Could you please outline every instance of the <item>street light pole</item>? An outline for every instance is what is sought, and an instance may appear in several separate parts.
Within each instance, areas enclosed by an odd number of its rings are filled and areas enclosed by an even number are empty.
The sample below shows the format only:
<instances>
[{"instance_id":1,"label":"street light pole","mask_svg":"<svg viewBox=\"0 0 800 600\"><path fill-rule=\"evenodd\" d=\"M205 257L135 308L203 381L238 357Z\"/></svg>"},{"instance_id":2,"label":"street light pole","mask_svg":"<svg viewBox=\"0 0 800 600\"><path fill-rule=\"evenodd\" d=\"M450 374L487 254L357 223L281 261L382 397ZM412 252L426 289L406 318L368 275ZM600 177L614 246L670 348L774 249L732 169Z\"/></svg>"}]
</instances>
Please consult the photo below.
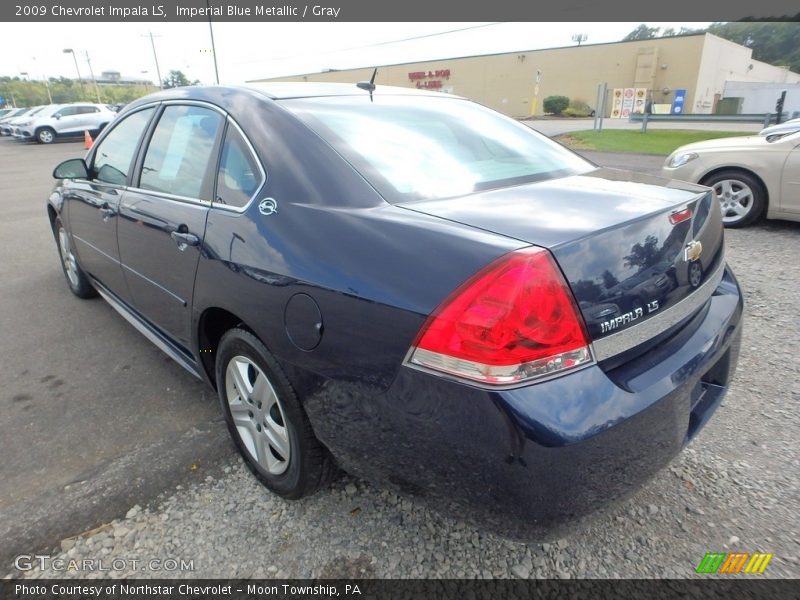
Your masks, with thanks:
<instances>
[{"instance_id":1,"label":"street light pole","mask_svg":"<svg viewBox=\"0 0 800 600\"><path fill-rule=\"evenodd\" d=\"M158 87L163 90L163 83L161 79L160 70L155 46L154 41L154 36L152 32L148 32L147 36L144 35L140 37L149 37L150 39L155 63L156 71L158 79Z\"/></svg>"},{"instance_id":2,"label":"street light pole","mask_svg":"<svg viewBox=\"0 0 800 600\"><path fill-rule=\"evenodd\" d=\"M96 94L98 104L102 103L101 97L98 85L94 75L88 51L85 51L86 60L90 71L90 75L93 82Z\"/></svg>"}]
</instances>

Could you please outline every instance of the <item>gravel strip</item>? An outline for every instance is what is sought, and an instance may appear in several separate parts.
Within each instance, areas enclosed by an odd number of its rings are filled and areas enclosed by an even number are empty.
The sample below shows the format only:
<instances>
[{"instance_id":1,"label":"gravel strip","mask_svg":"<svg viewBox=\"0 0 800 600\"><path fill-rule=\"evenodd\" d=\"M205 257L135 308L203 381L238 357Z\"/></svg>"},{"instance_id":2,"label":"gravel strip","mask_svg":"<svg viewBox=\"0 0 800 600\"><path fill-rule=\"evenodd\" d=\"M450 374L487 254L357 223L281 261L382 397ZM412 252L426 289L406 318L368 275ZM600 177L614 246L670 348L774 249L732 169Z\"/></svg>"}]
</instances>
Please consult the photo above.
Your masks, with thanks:
<instances>
[{"instance_id":1,"label":"gravel strip","mask_svg":"<svg viewBox=\"0 0 800 600\"><path fill-rule=\"evenodd\" d=\"M88 577L437 577L478 578L689 577L707 551L774 552L764 577L800 577L800 545L797 441L800 437L800 297L799 224L776 222L727 232L728 257L743 287L746 301L746 324L739 369L728 398L703 432L675 461L632 499L599 517L579 532L550 544L521 544L503 540L457 520L437 514L415 501L346 476L311 498L296 502L282 501L261 487L237 458L218 477L178 490L150 508L132 507L127 516L90 533L63 541L56 554L62 559L102 559L107 566L114 558L139 559L138 569L90 573ZM193 560L194 571L159 571L141 570L152 558ZM87 576L86 572L33 569L23 577Z\"/></svg>"}]
</instances>

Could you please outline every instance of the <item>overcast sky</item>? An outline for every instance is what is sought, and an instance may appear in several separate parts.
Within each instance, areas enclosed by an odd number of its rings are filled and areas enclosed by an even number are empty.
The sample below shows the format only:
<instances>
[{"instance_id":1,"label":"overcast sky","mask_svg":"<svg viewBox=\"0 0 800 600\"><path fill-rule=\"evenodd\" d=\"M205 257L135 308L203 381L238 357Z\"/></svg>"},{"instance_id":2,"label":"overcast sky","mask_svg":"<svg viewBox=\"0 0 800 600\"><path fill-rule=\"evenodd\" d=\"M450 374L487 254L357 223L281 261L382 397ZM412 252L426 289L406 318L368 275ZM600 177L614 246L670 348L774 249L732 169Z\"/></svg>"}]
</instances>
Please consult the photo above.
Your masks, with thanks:
<instances>
[{"instance_id":1,"label":"overcast sky","mask_svg":"<svg viewBox=\"0 0 800 600\"><path fill-rule=\"evenodd\" d=\"M237 84L252 79L347 68L462 56L573 45L572 35L585 32L588 44L618 41L640 23L633 23L268 23L256 23L217 23L213 24L221 83ZM0 41L0 75L14 76L26 71L31 79L56 76L76 77L75 66L71 55L63 53L64 48L73 48L79 59L78 66L83 77L88 77L87 50L95 75L110 69L126 75L156 80L155 63L147 32L153 31L162 79L170 69L182 70L191 80L197 79L204 83L215 83L208 23L21 23L4 25ZM710 23L648 23L649 26L702 28Z\"/></svg>"}]
</instances>

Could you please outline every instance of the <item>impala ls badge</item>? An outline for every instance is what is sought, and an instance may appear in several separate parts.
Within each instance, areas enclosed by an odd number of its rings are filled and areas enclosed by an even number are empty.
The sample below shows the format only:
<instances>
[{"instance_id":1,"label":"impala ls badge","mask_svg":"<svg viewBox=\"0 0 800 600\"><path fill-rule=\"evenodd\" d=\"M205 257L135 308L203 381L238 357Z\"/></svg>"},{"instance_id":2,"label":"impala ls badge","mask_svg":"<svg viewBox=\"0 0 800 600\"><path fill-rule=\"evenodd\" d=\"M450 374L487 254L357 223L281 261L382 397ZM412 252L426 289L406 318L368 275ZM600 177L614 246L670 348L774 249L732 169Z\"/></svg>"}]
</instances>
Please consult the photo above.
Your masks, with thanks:
<instances>
[{"instance_id":1,"label":"impala ls badge","mask_svg":"<svg viewBox=\"0 0 800 600\"><path fill-rule=\"evenodd\" d=\"M700 258L702 251L702 246L701 242L697 241L690 241L686 246L684 250L684 257L686 262L692 262L697 260Z\"/></svg>"},{"instance_id":2,"label":"impala ls badge","mask_svg":"<svg viewBox=\"0 0 800 600\"><path fill-rule=\"evenodd\" d=\"M258 207L260 212L264 215L269 216L273 214L277 213L277 201L272 198L265 198L259 203Z\"/></svg>"}]
</instances>

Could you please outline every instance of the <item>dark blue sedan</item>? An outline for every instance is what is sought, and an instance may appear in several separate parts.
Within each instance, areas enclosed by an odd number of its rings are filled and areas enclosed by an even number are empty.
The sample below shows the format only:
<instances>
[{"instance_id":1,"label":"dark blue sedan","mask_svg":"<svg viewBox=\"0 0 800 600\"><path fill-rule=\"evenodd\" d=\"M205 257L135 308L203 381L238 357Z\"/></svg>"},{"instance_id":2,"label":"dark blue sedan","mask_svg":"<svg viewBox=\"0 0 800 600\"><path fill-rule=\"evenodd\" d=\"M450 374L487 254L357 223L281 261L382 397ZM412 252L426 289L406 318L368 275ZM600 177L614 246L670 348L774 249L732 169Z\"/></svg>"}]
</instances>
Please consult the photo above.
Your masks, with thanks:
<instances>
[{"instance_id":1,"label":"dark blue sedan","mask_svg":"<svg viewBox=\"0 0 800 600\"><path fill-rule=\"evenodd\" d=\"M709 188L596 166L515 121L469 101L448 95L366 85L273 84L249 87L190 87L155 94L130 104L100 136L86 157L61 163L47 208L69 288L81 299L100 294L133 325L184 368L216 388L230 432L251 470L267 487L286 498L300 498L323 486L340 469L419 497L513 538L538 539L632 491L666 464L700 430L723 399L737 363L743 304L738 284L725 261L720 209Z\"/></svg>"}]
</instances>

